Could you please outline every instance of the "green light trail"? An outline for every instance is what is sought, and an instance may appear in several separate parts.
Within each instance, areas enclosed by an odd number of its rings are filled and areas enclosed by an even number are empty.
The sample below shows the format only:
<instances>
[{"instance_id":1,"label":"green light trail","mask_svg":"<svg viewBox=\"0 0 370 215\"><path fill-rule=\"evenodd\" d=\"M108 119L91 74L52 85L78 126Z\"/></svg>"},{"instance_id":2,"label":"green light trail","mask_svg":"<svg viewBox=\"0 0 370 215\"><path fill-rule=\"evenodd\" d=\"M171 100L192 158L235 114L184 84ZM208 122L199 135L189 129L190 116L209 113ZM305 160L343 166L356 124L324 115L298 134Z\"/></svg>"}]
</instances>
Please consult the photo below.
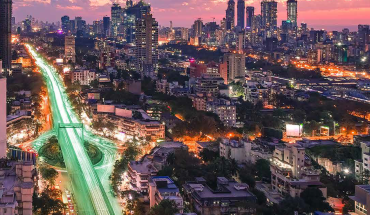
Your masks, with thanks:
<instances>
[{"instance_id":1,"label":"green light trail","mask_svg":"<svg viewBox=\"0 0 370 215\"><path fill-rule=\"evenodd\" d=\"M95 136L89 131L82 132L82 130L77 128L62 128L58 129L59 124L81 123L74 111L65 92L61 79L55 69L44 60L31 45L25 44L43 75L46 82L49 94L50 102L53 118L53 130L46 133L32 144L37 151L46 138L59 132L58 138L61 148L66 167L73 189L74 198L77 204L78 214L99 215L121 214L117 200L111 194L110 189L109 176L112 170L116 154L116 146L102 138ZM82 139L86 140L97 146L103 153L103 159L94 168L83 146Z\"/></svg>"}]
</instances>

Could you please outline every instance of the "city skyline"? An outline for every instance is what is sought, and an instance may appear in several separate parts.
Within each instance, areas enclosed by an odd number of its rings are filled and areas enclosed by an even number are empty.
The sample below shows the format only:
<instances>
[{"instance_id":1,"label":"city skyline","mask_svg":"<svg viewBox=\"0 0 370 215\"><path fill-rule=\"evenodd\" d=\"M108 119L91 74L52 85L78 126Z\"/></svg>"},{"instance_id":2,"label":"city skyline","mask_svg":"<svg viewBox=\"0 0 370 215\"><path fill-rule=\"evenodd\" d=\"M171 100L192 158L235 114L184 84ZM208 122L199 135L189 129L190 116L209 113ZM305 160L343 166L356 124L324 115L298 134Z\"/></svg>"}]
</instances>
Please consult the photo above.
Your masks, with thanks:
<instances>
[{"instance_id":1,"label":"city skyline","mask_svg":"<svg viewBox=\"0 0 370 215\"><path fill-rule=\"evenodd\" d=\"M368 22L370 9L370 2L366 0L342 0L333 2L321 0L302 0L298 2L298 23L305 22L309 27L320 28L324 28L328 30L340 30L345 27L351 30L356 30L358 24L365 24ZM61 1L55 2L48 0L22 0L13 3L13 15L17 18L17 22L24 19L27 15L31 15L37 19L52 22L60 21L60 17L67 15L71 17L78 16L82 16L89 24L94 20L99 20L106 15L110 16L110 9L112 2L108 1L83 1L79 0L73 1ZM160 26L169 26L170 21L173 21L175 27L190 27L196 18L201 18L206 22L212 21L214 17L218 23L224 17L227 4L227 0L217 0L209 1L205 0L197 1L190 0L190 1L179 0L173 1L167 1L151 0L152 10L154 16L158 21ZM280 25L282 20L286 20L286 0L278 0L278 25ZM246 0L246 6L255 6L255 14L260 14L261 9L260 2L255 0L251 1ZM45 10L52 12L45 14L39 12ZM87 10L84 10L87 3L89 5ZM89 12L94 10L94 13Z\"/></svg>"}]
</instances>

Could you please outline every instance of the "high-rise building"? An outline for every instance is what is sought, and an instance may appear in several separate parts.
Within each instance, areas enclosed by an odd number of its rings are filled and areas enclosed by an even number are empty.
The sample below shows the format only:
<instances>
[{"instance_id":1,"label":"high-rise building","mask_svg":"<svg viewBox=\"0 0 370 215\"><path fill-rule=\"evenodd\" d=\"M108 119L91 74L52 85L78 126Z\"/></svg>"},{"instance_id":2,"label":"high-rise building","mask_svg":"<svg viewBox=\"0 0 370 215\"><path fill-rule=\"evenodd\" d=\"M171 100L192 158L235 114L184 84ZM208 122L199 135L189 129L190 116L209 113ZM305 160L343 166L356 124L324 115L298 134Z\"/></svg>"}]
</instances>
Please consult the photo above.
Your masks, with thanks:
<instances>
[{"instance_id":1,"label":"high-rise building","mask_svg":"<svg viewBox=\"0 0 370 215\"><path fill-rule=\"evenodd\" d=\"M73 36L65 36L65 58L66 62L72 61L74 64L76 61L75 42L75 37Z\"/></svg>"},{"instance_id":2,"label":"high-rise building","mask_svg":"<svg viewBox=\"0 0 370 215\"><path fill-rule=\"evenodd\" d=\"M226 12L226 30L230 30L234 28L235 26L235 4L234 0L229 0L228 2L228 6Z\"/></svg>"},{"instance_id":3,"label":"high-rise building","mask_svg":"<svg viewBox=\"0 0 370 215\"><path fill-rule=\"evenodd\" d=\"M151 8L150 4L147 3L142 0L139 1L135 4L130 0L126 2L126 7L123 12L124 19L123 20L125 32L126 42L130 43L134 43L135 41L135 28L136 20L140 19L144 16L142 15L148 14L151 12Z\"/></svg>"},{"instance_id":4,"label":"high-rise building","mask_svg":"<svg viewBox=\"0 0 370 215\"><path fill-rule=\"evenodd\" d=\"M106 16L104 17L103 18L103 35L105 36L109 35L110 25L110 17Z\"/></svg>"},{"instance_id":5,"label":"high-rise building","mask_svg":"<svg viewBox=\"0 0 370 215\"><path fill-rule=\"evenodd\" d=\"M117 36L118 32L118 28L122 22L122 10L120 5L116 3L114 3L111 8L111 18L112 36Z\"/></svg>"},{"instance_id":6,"label":"high-rise building","mask_svg":"<svg viewBox=\"0 0 370 215\"><path fill-rule=\"evenodd\" d=\"M224 83L227 84L233 82L237 78L239 78L245 76L245 56L244 54L234 53L226 53L223 58L223 62L220 66L220 72L221 76L224 80Z\"/></svg>"},{"instance_id":7,"label":"high-rise building","mask_svg":"<svg viewBox=\"0 0 370 215\"><path fill-rule=\"evenodd\" d=\"M246 17L247 15L246 23L246 27L249 28L253 28L253 23L254 11L254 7L250 6L246 7Z\"/></svg>"},{"instance_id":8,"label":"high-rise building","mask_svg":"<svg viewBox=\"0 0 370 215\"><path fill-rule=\"evenodd\" d=\"M154 77L158 69L158 22L153 18L152 14L148 14L143 15L142 19L137 19L136 22L135 44L136 44L135 54L136 58L136 68L137 72L141 73L141 76Z\"/></svg>"},{"instance_id":9,"label":"high-rise building","mask_svg":"<svg viewBox=\"0 0 370 215\"><path fill-rule=\"evenodd\" d=\"M291 22L293 27L296 28L297 26L297 0L288 0L287 3L287 21L289 21Z\"/></svg>"},{"instance_id":10,"label":"high-rise building","mask_svg":"<svg viewBox=\"0 0 370 215\"><path fill-rule=\"evenodd\" d=\"M67 33L70 29L70 17L68 16L63 16L62 18L61 16L61 20L62 28L63 32Z\"/></svg>"},{"instance_id":11,"label":"high-rise building","mask_svg":"<svg viewBox=\"0 0 370 215\"><path fill-rule=\"evenodd\" d=\"M200 18L196 20L195 19L193 27L194 37L200 37L202 36L203 28L203 22L201 18Z\"/></svg>"},{"instance_id":12,"label":"high-rise building","mask_svg":"<svg viewBox=\"0 0 370 215\"><path fill-rule=\"evenodd\" d=\"M245 25L245 0L238 0L237 5L237 25L240 29L244 29Z\"/></svg>"},{"instance_id":13,"label":"high-rise building","mask_svg":"<svg viewBox=\"0 0 370 215\"><path fill-rule=\"evenodd\" d=\"M7 125L6 117L7 115L6 108L7 110L6 99L6 91L7 93L6 84L6 78L1 78L0 76L0 158L2 158L6 157L7 141L6 131ZM0 67L1 69L1 65Z\"/></svg>"},{"instance_id":14,"label":"high-rise building","mask_svg":"<svg viewBox=\"0 0 370 215\"><path fill-rule=\"evenodd\" d=\"M86 31L86 21L81 18L83 17L75 17L75 21L77 32L77 34L84 34Z\"/></svg>"},{"instance_id":15,"label":"high-rise building","mask_svg":"<svg viewBox=\"0 0 370 215\"><path fill-rule=\"evenodd\" d=\"M31 19L27 18L22 22L23 28L23 32L28 33L32 31L32 23Z\"/></svg>"},{"instance_id":16,"label":"high-rise building","mask_svg":"<svg viewBox=\"0 0 370 215\"><path fill-rule=\"evenodd\" d=\"M274 0L262 0L261 4L262 26L266 30L276 30L277 28L277 2Z\"/></svg>"},{"instance_id":17,"label":"high-rise building","mask_svg":"<svg viewBox=\"0 0 370 215\"><path fill-rule=\"evenodd\" d=\"M0 60L2 60L2 65L3 69L6 74L9 74L11 66L11 29L12 7L12 1L10 0L0 0Z\"/></svg>"},{"instance_id":18,"label":"high-rise building","mask_svg":"<svg viewBox=\"0 0 370 215\"><path fill-rule=\"evenodd\" d=\"M126 3L126 8L132 7L133 5L133 1L131 0L127 0Z\"/></svg>"}]
</instances>

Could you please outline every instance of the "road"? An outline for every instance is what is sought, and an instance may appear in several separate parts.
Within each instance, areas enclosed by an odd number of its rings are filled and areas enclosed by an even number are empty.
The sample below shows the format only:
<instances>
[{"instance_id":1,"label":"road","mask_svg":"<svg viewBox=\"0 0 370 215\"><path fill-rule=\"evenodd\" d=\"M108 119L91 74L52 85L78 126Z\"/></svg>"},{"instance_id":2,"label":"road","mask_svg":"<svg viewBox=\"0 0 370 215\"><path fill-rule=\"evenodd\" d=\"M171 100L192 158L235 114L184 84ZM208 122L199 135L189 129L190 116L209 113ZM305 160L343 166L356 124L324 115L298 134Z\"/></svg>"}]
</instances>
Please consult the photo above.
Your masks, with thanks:
<instances>
[{"instance_id":1,"label":"road","mask_svg":"<svg viewBox=\"0 0 370 215\"><path fill-rule=\"evenodd\" d=\"M88 131L84 131L80 128L74 127L77 125L82 125L75 113L69 101L60 77L54 68L43 59L31 45L26 44L26 47L45 78L49 94L53 123L53 130L46 133L36 140L34 144L36 151L48 135L56 135L60 144L67 171L69 177L69 181L72 186L72 191L74 199L77 205L77 210L78 214L99 215L121 214L117 200L111 195L109 181L109 176L112 170L116 155L116 147L111 143L99 137L94 136ZM83 144L83 140L86 140L100 148L104 155L102 160L94 167L86 153Z\"/></svg>"}]
</instances>

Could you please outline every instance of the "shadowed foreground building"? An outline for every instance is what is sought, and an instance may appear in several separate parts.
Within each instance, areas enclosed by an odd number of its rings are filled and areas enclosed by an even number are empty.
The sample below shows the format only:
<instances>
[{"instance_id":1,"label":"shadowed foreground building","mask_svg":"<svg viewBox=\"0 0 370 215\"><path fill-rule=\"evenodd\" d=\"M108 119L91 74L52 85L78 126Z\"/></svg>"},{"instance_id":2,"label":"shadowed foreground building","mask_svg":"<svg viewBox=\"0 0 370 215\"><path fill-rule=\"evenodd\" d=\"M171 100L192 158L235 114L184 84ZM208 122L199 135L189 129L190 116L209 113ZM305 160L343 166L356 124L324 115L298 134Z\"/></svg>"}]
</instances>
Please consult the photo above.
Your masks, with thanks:
<instances>
[{"instance_id":1,"label":"shadowed foreground building","mask_svg":"<svg viewBox=\"0 0 370 215\"><path fill-rule=\"evenodd\" d=\"M28 215L32 215L32 197L34 189L34 183L35 171L34 167L31 162L16 162L3 159L0 162L0 214L12 215L19 214Z\"/></svg>"},{"instance_id":2,"label":"shadowed foreground building","mask_svg":"<svg viewBox=\"0 0 370 215\"><path fill-rule=\"evenodd\" d=\"M0 0L0 60L2 60L2 66L6 74L9 74L9 71L11 67L11 29L12 7L12 1L10 0Z\"/></svg>"},{"instance_id":3,"label":"shadowed foreground building","mask_svg":"<svg viewBox=\"0 0 370 215\"><path fill-rule=\"evenodd\" d=\"M221 177L217 177L217 188L214 189L208 186L205 179L201 177L202 178L196 178L196 181L186 182L183 186L185 195L188 201L192 204L199 215L230 214L240 215L243 214L256 214L255 208L249 207L246 205L242 206L241 204L249 202L252 203L256 201L256 197L249 191L249 187L247 184L241 183Z\"/></svg>"}]
</instances>

